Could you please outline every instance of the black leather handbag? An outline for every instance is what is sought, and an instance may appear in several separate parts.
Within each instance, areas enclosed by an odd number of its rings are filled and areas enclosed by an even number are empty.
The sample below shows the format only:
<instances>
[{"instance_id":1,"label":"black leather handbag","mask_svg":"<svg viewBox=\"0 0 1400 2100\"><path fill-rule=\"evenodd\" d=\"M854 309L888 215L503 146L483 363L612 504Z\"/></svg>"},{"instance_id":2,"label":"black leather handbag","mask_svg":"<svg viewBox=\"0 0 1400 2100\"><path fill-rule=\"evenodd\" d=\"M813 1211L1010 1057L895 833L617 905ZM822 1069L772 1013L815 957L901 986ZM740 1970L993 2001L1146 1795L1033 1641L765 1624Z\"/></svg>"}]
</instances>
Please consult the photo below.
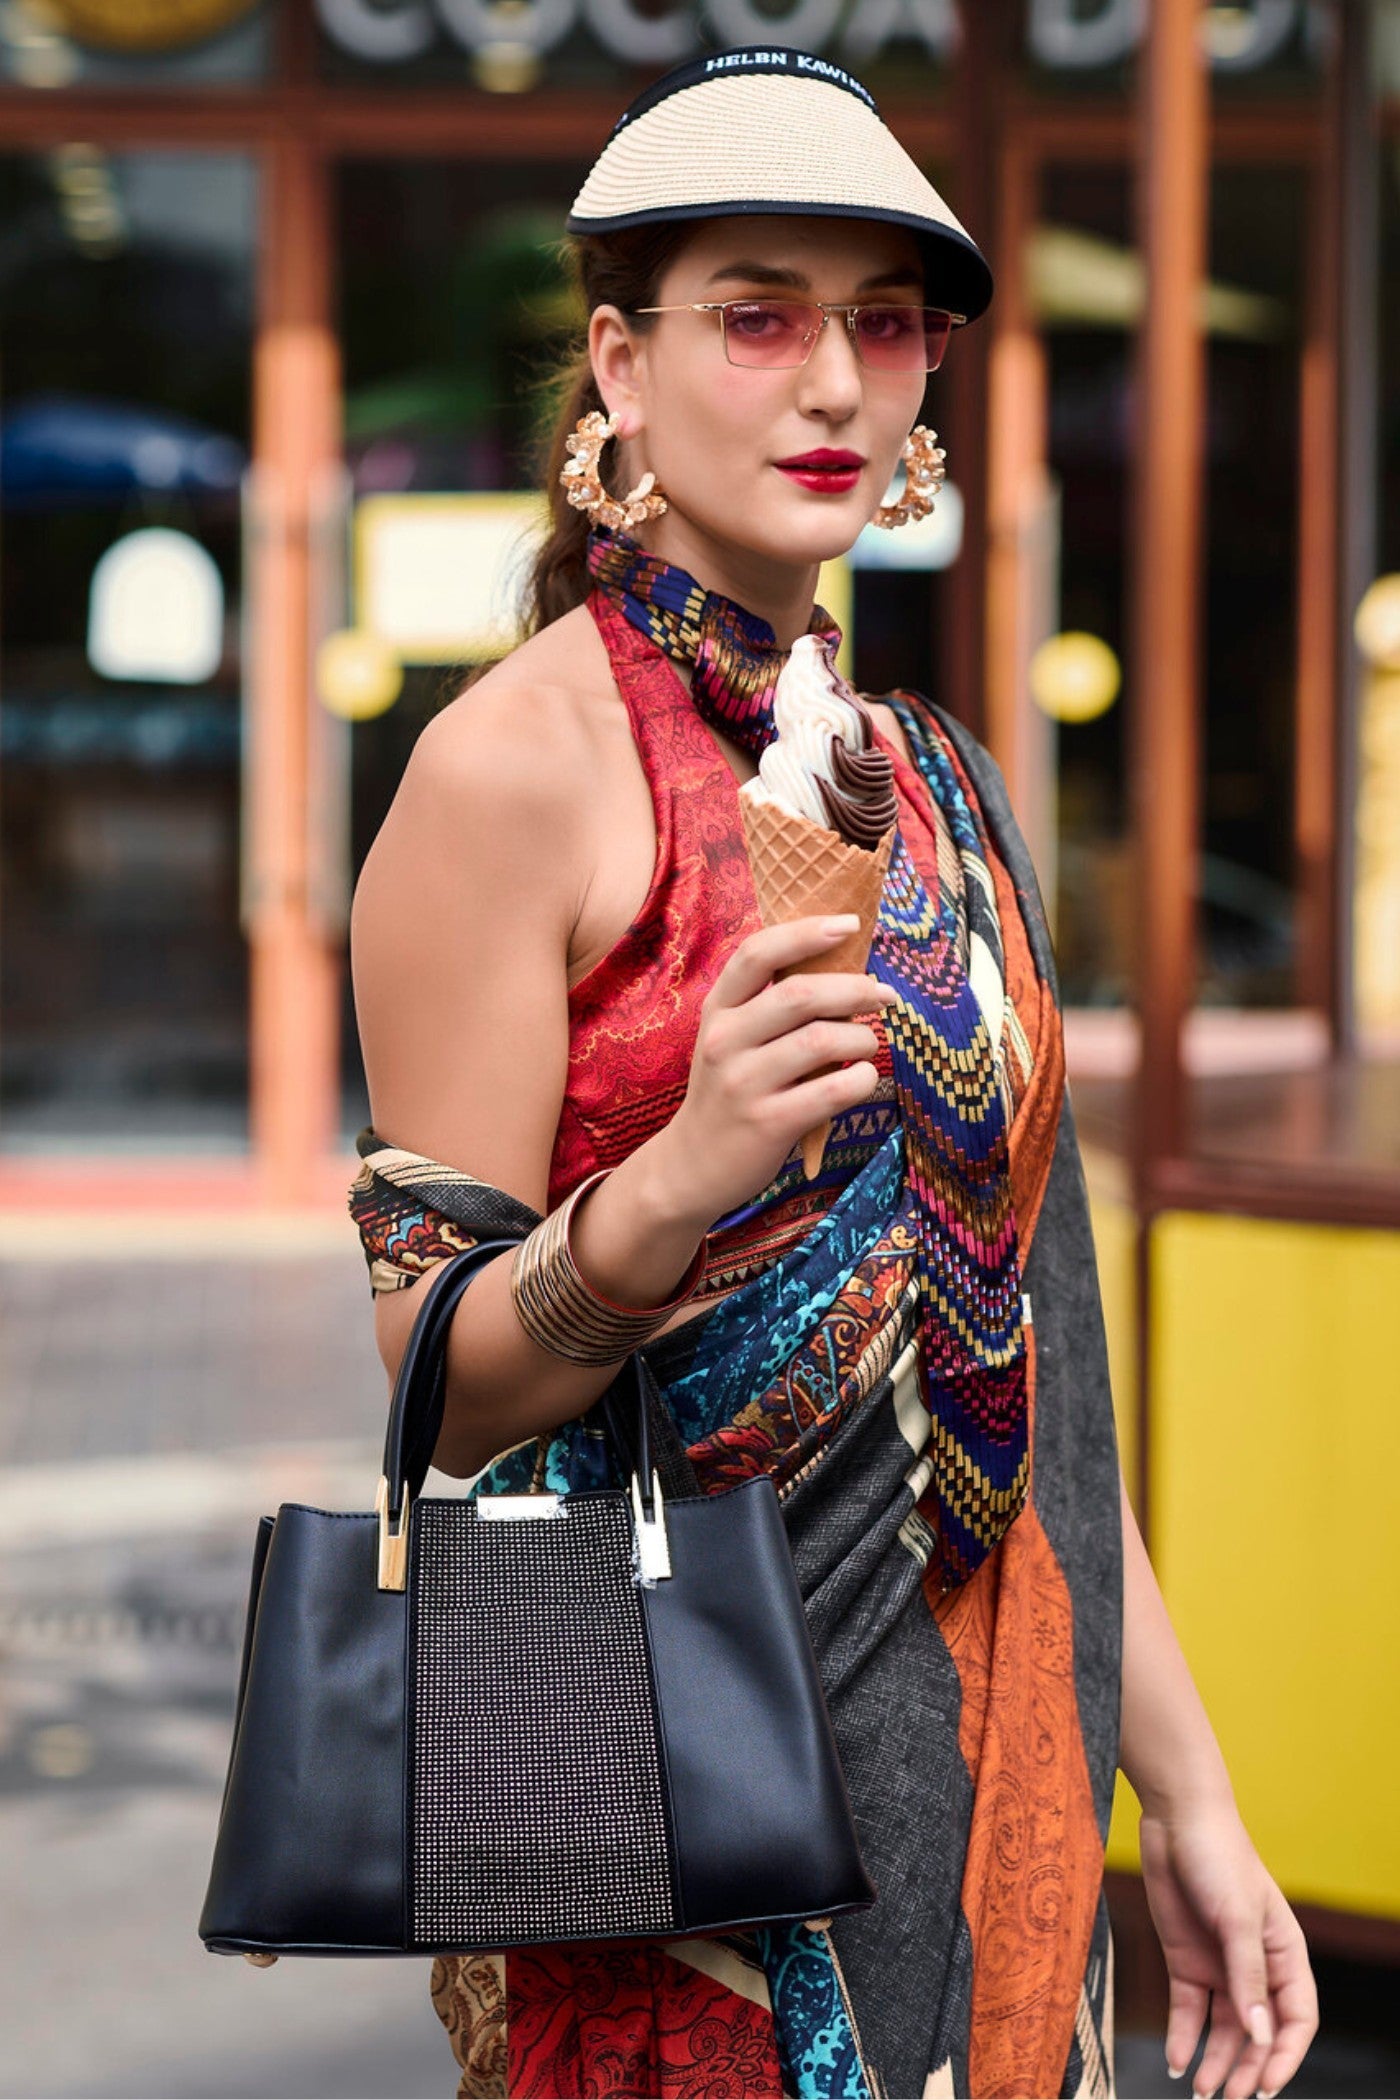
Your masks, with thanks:
<instances>
[{"instance_id":1,"label":"black leather handbag","mask_svg":"<svg viewBox=\"0 0 1400 2100\"><path fill-rule=\"evenodd\" d=\"M209 1949L265 1963L282 1954L426 1954L491 1951L522 1944L709 1933L864 1909L877 1899L862 1860L774 1486L765 1474L713 1495L703 1494L645 1359L633 1354L594 1408L627 1489L418 1500L442 1424L447 1326L478 1268L514 1241L496 1238L447 1259L428 1285L395 1382L376 1511L359 1515L286 1504L258 1524L228 1776L199 1934Z\"/></svg>"}]
</instances>

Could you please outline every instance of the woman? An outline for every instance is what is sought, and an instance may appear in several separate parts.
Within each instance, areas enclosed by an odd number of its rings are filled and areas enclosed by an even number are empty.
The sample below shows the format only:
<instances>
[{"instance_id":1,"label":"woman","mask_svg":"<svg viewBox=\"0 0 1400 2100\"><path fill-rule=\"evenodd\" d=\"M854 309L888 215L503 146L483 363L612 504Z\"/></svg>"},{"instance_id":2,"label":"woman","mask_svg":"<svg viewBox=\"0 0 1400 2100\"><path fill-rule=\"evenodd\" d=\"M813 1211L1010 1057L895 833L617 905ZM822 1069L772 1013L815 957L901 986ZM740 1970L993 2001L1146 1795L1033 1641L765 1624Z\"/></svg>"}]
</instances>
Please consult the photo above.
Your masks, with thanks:
<instances>
[{"instance_id":1,"label":"woman","mask_svg":"<svg viewBox=\"0 0 1400 2100\"><path fill-rule=\"evenodd\" d=\"M866 704L892 771L899 821L867 971L788 969L832 949L820 917L764 927L745 850L738 793L773 734L773 685L798 636L839 637L813 593L820 561L845 553L869 519L893 527L929 508L942 460L916 415L951 326L978 318L992 294L986 261L847 73L794 50L741 48L675 68L620 118L570 215L589 317L548 465L553 530L536 563L527 638L426 726L359 880L351 928L355 998L373 1111L350 1200L370 1265L379 1347L392 1376L434 1263L483 1236L518 1235L518 1251L487 1266L453 1319L439 1466L479 1486L579 1488L607 1477L583 1415L634 1347L645 1351L707 1487L767 1469L777 1484L877 1904L828 1924L704 1940L573 1945L435 1962L432 1989L471 2094L1111 2094L1113 1965L1101 1865L1117 1765L1141 1799L1143 1877L1172 1980L1167 2059L1179 2075L1210 2019L1196 2090L1272 2094L1294 2074L1317 2024L1301 1928L1250 1843L1122 1490L1082 1169L1065 1082L1054 964L1035 878L994 761L946 711L908 690ZM824 1158L809 1181L798 1143L829 1117ZM902 455L910 471L898 504L879 504Z\"/></svg>"}]
</instances>

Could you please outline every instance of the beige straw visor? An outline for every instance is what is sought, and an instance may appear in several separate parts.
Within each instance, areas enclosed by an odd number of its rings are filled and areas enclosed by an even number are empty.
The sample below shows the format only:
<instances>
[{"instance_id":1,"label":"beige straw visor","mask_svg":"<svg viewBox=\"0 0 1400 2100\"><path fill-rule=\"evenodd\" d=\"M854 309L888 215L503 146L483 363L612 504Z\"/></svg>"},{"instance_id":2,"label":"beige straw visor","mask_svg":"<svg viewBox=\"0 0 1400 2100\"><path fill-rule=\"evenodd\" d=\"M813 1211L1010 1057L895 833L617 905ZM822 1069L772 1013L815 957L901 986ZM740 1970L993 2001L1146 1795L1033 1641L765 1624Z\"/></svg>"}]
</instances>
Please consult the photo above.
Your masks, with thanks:
<instances>
[{"instance_id":1,"label":"beige straw visor","mask_svg":"<svg viewBox=\"0 0 1400 2100\"><path fill-rule=\"evenodd\" d=\"M728 211L872 216L909 227L924 238L929 299L976 318L991 300L990 272L971 237L875 110L850 91L816 79L756 72L714 77L666 97L616 132L599 156L568 214L568 231L580 233Z\"/></svg>"}]
</instances>

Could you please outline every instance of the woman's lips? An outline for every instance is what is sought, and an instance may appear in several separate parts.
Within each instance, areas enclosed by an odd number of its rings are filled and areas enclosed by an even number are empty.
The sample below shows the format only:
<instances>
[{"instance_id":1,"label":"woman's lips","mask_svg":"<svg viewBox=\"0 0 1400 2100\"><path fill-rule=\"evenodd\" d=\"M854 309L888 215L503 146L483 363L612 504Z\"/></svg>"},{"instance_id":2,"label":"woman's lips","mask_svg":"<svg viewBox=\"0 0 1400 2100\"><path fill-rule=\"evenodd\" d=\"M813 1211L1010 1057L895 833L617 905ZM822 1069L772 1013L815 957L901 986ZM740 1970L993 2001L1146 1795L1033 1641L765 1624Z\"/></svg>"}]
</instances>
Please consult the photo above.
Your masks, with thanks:
<instances>
[{"instance_id":1,"label":"woman's lips","mask_svg":"<svg viewBox=\"0 0 1400 2100\"><path fill-rule=\"evenodd\" d=\"M857 485L862 470L859 466L837 468L804 466L780 466L778 470L805 487L829 493L847 493Z\"/></svg>"}]
</instances>

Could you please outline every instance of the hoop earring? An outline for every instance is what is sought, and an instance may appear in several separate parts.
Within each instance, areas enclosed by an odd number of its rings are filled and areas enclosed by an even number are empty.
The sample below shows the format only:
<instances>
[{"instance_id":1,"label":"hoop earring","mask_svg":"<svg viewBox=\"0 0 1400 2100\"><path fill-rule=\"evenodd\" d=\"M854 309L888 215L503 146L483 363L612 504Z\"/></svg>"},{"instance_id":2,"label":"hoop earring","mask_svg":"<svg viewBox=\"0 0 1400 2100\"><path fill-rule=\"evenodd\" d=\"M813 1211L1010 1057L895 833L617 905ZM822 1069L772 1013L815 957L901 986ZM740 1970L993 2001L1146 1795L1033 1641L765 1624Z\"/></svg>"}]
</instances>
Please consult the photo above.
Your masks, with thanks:
<instances>
[{"instance_id":1,"label":"hoop earring","mask_svg":"<svg viewBox=\"0 0 1400 2100\"><path fill-rule=\"evenodd\" d=\"M895 504L879 506L870 522L883 529L892 529L928 515L934 507L934 499L946 476L944 449L935 445L937 432L919 423L906 440L901 455L906 465L905 488Z\"/></svg>"},{"instance_id":2,"label":"hoop earring","mask_svg":"<svg viewBox=\"0 0 1400 2100\"><path fill-rule=\"evenodd\" d=\"M620 500L610 497L602 485L599 473L599 456L606 441L617 434L619 425L616 411L605 419L600 411L594 409L581 418L565 441L566 450L573 456L564 464L559 478L571 505L586 512L591 520L615 530L636 525L663 514L669 507L665 495L655 486L655 475L648 470L629 493Z\"/></svg>"}]
</instances>

